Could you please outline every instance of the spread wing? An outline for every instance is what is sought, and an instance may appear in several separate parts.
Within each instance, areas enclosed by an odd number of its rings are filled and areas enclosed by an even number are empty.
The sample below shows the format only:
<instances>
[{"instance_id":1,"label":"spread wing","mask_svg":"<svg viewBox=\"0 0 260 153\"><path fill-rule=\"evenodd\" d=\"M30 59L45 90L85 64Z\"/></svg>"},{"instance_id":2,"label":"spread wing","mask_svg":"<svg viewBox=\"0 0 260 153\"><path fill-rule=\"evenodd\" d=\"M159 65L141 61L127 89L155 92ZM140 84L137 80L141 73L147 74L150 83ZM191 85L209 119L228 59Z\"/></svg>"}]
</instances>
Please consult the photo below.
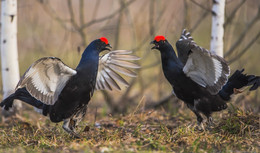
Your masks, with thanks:
<instances>
[{"instance_id":1,"label":"spread wing","mask_svg":"<svg viewBox=\"0 0 260 153\"><path fill-rule=\"evenodd\" d=\"M223 85L227 82L230 71L227 63L224 59L193 43L190 43L191 49L189 53L187 61L183 69L184 73L194 81L200 85L204 87L212 94L216 94L222 89Z\"/></svg>"},{"instance_id":2,"label":"spread wing","mask_svg":"<svg viewBox=\"0 0 260 153\"><path fill-rule=\"evenodd\" d=\"M53 57L46 57L38 60L32 64L22 77L19 82L16 88L21 88L25 87L30 94L35 98L48 105L53 105L57 100L60 93L65 86L67 82L71 77L77 73L77 72L63 63L60 59Z\"/></svg>"},{"instance_id":3,"label":"spread wing","mask_svg":"<svg viewBox=\"0 0 260 153\"><path fill-rule=\"evenodd\" d=\"M121 76L117 73L121 73L127 76L134 77L136 77L136 73L130 69L136 69L140 68L140 66L132 62L129 61L133 61L141 59L135 55L131 55L133 51L125 50L114 50L116 51L111 51L104 55L99 58L99 65L98 72L96 80L96 87L94 87L98 90L109 90L116 89L121 90L120 86L118 84L119 82L126 86L128 86L129 85L127 81Z\"/></svg>"},{"instance_id":4,"label":"spread wing","mask_svg":"<svg viewBox=\"0 0 260 153\"><path fill-rule=\"evenodd\" d=\"M227 82L230 71L227 63L222 57L218 56L199 46L194 42L189 32L188 32L184 29L179 40L176 42L176 46L178 53L178 57L182 62L184 65L183 72L195 82L203 87L205 87L212 95L216 94L222 89L223 85Z\"/></svg>"}]
</instances>

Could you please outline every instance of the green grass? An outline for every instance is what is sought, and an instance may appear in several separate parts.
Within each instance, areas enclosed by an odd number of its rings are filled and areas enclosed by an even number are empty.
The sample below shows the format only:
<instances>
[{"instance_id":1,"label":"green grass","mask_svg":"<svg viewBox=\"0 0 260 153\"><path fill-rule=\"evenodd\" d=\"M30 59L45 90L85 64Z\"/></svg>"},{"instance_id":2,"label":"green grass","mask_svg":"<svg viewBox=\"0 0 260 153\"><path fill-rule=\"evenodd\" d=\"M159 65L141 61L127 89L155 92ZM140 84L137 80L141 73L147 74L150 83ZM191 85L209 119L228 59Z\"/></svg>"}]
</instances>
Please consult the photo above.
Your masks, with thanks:
<instances>
[{"instance_id":1,"label":"green grass","mask_svg":"<svg viewBox=\"0 0 260 153\"><path fill-rule=\"evenodd\" d=\"M233 151L258 152L259 148L258 144L260 135L259 124L259 115L253 114L248 112L244 112L238 109L234 109L223 113L221 118L215 118L215 127L202 131L197 130L195 117L191 114L189 120L183 118L182 116L189 114L188 110L175 116L171 116L163 111L148 111L140 113L132 114L125 116L112 116L98 117L97 121L101 125L100 129L88 120L84 120L79 127L81 138L76 140L63 131L60 124L51 123L47 118L42 118L38 120L31 118L23 117L23 119L14 118L10 119L5 123L0 124L0 152L63 152L67 151L72 152L91 152L114 151L122 152L145 151L155 151L198 152L229 152ZM28 113L25 110L24 114Z\"/></svg>"}]
</instances>

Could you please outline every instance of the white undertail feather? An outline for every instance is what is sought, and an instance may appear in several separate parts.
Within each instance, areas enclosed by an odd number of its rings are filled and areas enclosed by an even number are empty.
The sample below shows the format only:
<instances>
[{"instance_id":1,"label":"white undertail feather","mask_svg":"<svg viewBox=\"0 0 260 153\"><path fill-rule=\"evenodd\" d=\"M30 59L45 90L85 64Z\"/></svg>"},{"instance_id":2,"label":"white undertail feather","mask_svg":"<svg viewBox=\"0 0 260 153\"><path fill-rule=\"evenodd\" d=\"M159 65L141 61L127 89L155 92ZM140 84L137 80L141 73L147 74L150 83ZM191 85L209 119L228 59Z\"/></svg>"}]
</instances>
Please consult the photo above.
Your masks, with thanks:
<instances>
[{"instance_id":1,"label":"white undertail feather","mask_svg":"<svg viewBox=\"0 0 260 153\"><path fill-rule=\"evenodd\" d=\"M43 112L43 110L41 109L37 109L39 108L34 107L34 109L37 113L42 114Z\"/></svg>"}]
</instances>

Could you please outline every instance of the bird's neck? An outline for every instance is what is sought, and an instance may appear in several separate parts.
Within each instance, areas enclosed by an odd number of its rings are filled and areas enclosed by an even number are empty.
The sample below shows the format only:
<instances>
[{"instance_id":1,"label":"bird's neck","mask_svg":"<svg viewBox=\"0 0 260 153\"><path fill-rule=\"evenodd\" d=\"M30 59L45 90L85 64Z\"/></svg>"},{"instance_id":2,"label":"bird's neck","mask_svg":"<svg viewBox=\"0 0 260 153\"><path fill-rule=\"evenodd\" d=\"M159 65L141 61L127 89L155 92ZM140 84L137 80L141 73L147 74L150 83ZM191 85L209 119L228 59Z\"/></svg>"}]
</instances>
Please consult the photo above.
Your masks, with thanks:
<instances>
[{"instance_id":1,"label":"bird's neck","mask_svg":"<svg viewBox=\"0 0 260 153\"><path fill-rule=\"evenodd\" d=\"M96 68L98 67L99 57L99 52L95 50L90 50L86 49L83 53L80 61L76 69L77 70L86 69L84 68L91 67Z\"/></svg>"},{"instance_id":2,"label":"bird's neck","mask_svg":"<svg viewBox=\"0 0 260 153\"><path fill-rule=\"evenodd\" d=\"M161 52L161 58L163 67L164 66L172 66L174 65L178 67L182 67L183 65L179 59L178 59L174 50L172 47L173 46L168 45L170 46L167 46L164 48L163 49Z\"/></svg>"},{"instance_id":3,"label":"bird's neck","mask_svg":"<svg viewBox=\"0 0 260 153\"><path fill-rule=\"evenodd\" d=\"M168 81L172 84L174 84L177 79L178 81L178 79L183 72L183 65L179 59L177 57L174 50L173 50L172 46L168 46L170 47L166 48L163 50L161 52L162 68L165 76Z\"/></svg>"}]
</instances>

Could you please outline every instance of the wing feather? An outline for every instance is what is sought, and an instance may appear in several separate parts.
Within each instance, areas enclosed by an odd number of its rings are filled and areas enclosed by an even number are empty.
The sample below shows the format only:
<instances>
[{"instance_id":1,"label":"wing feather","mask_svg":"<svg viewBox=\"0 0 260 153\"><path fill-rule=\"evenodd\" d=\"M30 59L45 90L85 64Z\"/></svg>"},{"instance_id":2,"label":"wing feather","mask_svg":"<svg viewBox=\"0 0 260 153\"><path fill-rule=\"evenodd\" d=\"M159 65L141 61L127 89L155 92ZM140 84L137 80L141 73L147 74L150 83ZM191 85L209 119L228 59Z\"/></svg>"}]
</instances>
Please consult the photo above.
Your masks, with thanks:
<instances>
[{"instance_id":1,"label":"wing feather","mask_svg":"<svg viewBox=\"0 0 260 153\"><path fill-rule=\"evenodd\" d=\"M184 65L185 65L188 59L188 54L189 56L190 50L191 48L190 43L194 43L195 44L191 35L186 29L184 29L181 34L180 39L176 42L176 46L178 54L178 57Z\"/></svg>"},{"instance_id":2,"label":"wing feather","mask_svg":"<svg viewBox=\"0 0 260 153\"><path fill-rule=\"evenodd\" d=\"M227 82L230 71L227 62L222 58L212 53L205 49L200 47L194 43L190 43L191 51L189 55L186 63L183 69L184 73L189 77L195 82L204 87L212 94L216 94L222 89L223 85Z\"/></svg>"},{"instance_id":3,"label":"wing feather","mask_svg":"<svg viewBox=\"0 0 260 153\"><path fill-rule=\"evenodd\" d=\"M125 50L114 50L116 51L111 51L108 53L100 57L99 62L99 67L96 82L96 89L99 90L109 90L116 89L121 90L121 89L118 83L120 83L126 86L130 85L128 83L119 73L121 73L127 76L134 77L136 77L136 73L129 69L137 69L141 67L135 63L129 61L135 61L141 59L135 55L131 55L133 51Z\"/></svg>"},{"instance_id":4,"label":"wing feather","mask_svg":"<svg viewBox=\"0 0 260 153\"><path fill-rule=\"evenodd\" d=\"M111 58L111 61L110 62L115 65L124 67L136 69L141 67L140 66L134 63L129 62L127 61L119 60L115 60Z\"/></svg>"},{"instance_id":5,"label":"wing feather","mask_svg":"<svg viewBox=\"0 0 260 153\"><path fill-rule=\"evenodd\" d=\"M176 46L178 53L178 57L184 65L183 72L195 82L204 87L212 94L217 94L219 91L227 81L230 72L229 67L227 63L223 58L218 56L199 46L195 43L190 33L185 29L184 29L179 40L176 42Z\"/></svg>"},{"instance_id":6,"label":"wing feather","mask_svg":"<svg viewBox=\"0 0 260 153\"><path fill-rule=\"evenodd\" d=\"M136 77L138 75L136 73L126 68L119 66L111 64L109 67L115 71L117 71L125 75L132 77Z\"/></svg>"},{"instance_id":7,"label":"wing feather","mask_svg":"<svg viewBox=\"0 0 260 153\"><path fill-rule=\"evenodd\" d=\"M139 60L140 58L134 55L123 55L125 54L121 55L123 54L118 55L114 54L113 56L112 54L113 59L118 60Z\"/></svg>"},{"instance_id":8,"label":"wing feather","mask_svg":"<svg viewBox=\"0 0 260 153\"><path fill-rule=\"evenodd\" d=\"M59 59L54 57L46 57L40 59L33 63L21 78L16 88L21 88L25 87L30 94L35 98L48 105L53 105L57 100L60 93L65 86L67 82L71 77L77 73L76 71L70 68L66 65Z\"/></svg>"},{"instance_id":9,"label":"wing feather","mask_svg":"<svg viewBox=\"0 0 260 153\"><path fill-rule=\"evenodd\" d=\"M105 69L104 72L105 73L109 76L107 80L110 85L114 88L118 90L122 90L121 89L120 87L114 79L115 78L111 77L111 76Z\"/></svg>"}]
</instances>

